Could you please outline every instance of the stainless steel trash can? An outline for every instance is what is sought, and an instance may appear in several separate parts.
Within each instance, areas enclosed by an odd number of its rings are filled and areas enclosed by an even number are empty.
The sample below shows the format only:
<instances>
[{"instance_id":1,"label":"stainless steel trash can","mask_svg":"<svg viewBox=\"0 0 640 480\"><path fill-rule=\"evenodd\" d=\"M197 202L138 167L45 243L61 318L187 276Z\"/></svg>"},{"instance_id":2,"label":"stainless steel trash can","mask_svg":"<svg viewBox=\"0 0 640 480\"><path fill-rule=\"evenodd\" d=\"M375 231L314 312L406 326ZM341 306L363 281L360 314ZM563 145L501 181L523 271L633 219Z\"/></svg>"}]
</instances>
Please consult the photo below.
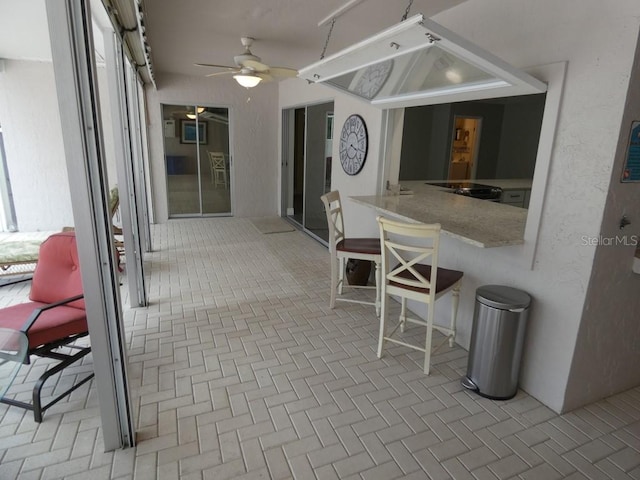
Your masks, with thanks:
<instances>
[{"instance_id":1,"label":"stainless steel trash can","mask_svg":"<svg viewBox=\"0 0 640 480\"><path fill-rule=\"evenodd\" d=\"M527 319L531 298L526 292L511 287L496 285L488 285L477 288L476 301L468 361L467 374L461 382L464 387L475 391L482 396L497 400L506 400L516 396Z\"/></svg>"}]
</instances>

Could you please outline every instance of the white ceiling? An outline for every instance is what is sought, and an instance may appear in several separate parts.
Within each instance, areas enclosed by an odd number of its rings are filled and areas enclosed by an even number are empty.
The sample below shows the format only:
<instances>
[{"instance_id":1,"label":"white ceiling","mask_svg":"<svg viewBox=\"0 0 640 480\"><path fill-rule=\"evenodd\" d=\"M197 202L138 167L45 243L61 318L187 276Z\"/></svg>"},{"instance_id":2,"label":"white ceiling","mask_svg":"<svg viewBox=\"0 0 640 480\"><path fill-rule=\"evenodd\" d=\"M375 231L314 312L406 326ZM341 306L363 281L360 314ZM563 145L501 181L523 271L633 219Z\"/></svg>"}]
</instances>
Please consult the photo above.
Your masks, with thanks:
<instances>
[{"instance_id":1,"label":"white ceiling","mask_svg":"<svg viewBox=\"0 0 640 480\"><path fill-rule=\"evenodd\" d=\"M180 73L190 75L204 75L213 71L194 66L194 62L233 65L233 56L243 52L240 36L250 36L257 38L251 50L269 65L298 68L319 60L330 26L317 27L318 22L346 3L346 0L146 0L144 6L146 14L145 23L156 77L161 77L162 72ZM45 0L0 0L0 58L35 60L51 60L45 6ZM327 51L329 55L351 44L399 22L409 2L394 0L365 0L337 19ZM410 14L422 13L430 17L465 0L414 0ZM92 0L94 11L98 2Z\"/></svg>"},{"instance_id":2,"label":"white ceiling","mask_svg":"<svg viewBox=\"0 0 640 480\"><path fill-rule=\"evenodd\" d=\"M346 0L190 0L186 1L166 0L146 0L144 6L146 13L146 26L156 76L160 76L161 72L181 73L191 75L204 75L213 71L194 66L193 63L208 63L234 66L233 56L243 52L240 36L250 36L256 39L251 51L271 66L299 68L319 60L330 26L317 27L318 22L346 3ZM328 55L400 21L409 2L394 0L365 0L339 18L336 22L327 51ZM459 4L465 0L414 0L410 15L422 13L426 16L432 16L441 11Z\"/></svg>"}]
</instances>

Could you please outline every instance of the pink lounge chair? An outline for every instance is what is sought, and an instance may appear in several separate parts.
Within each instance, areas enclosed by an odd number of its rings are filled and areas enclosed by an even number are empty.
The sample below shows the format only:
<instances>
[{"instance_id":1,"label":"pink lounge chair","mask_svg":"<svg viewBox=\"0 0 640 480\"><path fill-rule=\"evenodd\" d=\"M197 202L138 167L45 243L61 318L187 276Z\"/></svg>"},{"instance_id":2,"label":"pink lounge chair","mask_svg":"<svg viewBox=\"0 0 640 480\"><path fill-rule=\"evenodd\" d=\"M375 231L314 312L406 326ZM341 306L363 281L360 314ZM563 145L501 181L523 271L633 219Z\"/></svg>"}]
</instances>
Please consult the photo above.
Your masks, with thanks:
<instances>
[{"instance_id":1,"label":"pink lounge chair","mask_svg":"<svg viewBox=\"0 0 640 480\"><path fill-rule=\"evenodd\" d=\"M33 387L32 403L21 402L10 398L1 397L0 402L32 410L36 422L42 422L43 412L51 406L94 377L92 372L46 404L42 406L41 393L44 383L48 378L81 359L91 351L91 346L72 345L75 340L88 335L88 330L76 242L75 231L52 234L40 247L38 262L32 280L32 284L28 302L0 309L0 327L21 331L28 339L28 353L23 363L29 364L31 354L54 359L60 361L45 371ZM75 353L64 353L57 350L62 346L79 351Z\"/></svg>"}]
</instances>

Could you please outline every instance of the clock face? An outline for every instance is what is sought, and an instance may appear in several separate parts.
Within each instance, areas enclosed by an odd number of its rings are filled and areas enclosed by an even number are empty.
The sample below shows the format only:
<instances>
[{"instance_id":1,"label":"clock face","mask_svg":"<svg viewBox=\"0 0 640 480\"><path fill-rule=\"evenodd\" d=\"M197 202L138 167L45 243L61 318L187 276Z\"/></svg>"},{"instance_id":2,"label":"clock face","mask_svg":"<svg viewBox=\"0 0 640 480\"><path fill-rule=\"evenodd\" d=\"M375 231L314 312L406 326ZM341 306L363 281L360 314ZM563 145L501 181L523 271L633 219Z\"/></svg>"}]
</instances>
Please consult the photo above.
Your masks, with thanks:
<instances>
[{"instance_id":1,"label":"clock face","mask_svg":"<svg viewBox=\"0 0 640 480\"><path fill-rule=\"evenodd\" d=\"M365 123L361 116L355 114L348 117L342 128L339 146L339 151L340 161L344 171L350 175L356 175L363 168L366 158L368 150L368 135Z\"/></svg>"},{"instance_id":2,"label":"clock face","mask_svg":"<svg viewBox=\"0 0 640 480\"><path fill-rule=\"evenodd\" d=\"M371 65L364 70L358 80L353 92L369 100L376 96L385 83L391 72L393 65L393 59L390 59L383 62Z\"/></svg>"}]
</instances>

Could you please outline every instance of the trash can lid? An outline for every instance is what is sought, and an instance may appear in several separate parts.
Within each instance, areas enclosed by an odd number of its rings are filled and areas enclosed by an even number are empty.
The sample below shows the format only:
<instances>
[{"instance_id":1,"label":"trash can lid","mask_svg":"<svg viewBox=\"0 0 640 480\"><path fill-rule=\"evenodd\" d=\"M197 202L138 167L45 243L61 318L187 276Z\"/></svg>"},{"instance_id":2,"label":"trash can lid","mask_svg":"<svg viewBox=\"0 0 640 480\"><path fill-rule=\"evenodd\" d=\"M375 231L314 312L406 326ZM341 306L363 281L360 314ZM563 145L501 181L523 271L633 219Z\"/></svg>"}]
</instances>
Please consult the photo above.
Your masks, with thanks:
<instances>
[{"instance_id":1,"label":"trash can lid","mask_svg":"<svg viewBox=\"0 0 640 480\"><path fill-rule=\"evenodd\" d=\"M524 291L511 287L499 285L486 285L479 287L476 291L476 296L477 300L486 305L498 309L507 310L525 308L529 307L532 298Z\"/></svg>"}]
</instances>

